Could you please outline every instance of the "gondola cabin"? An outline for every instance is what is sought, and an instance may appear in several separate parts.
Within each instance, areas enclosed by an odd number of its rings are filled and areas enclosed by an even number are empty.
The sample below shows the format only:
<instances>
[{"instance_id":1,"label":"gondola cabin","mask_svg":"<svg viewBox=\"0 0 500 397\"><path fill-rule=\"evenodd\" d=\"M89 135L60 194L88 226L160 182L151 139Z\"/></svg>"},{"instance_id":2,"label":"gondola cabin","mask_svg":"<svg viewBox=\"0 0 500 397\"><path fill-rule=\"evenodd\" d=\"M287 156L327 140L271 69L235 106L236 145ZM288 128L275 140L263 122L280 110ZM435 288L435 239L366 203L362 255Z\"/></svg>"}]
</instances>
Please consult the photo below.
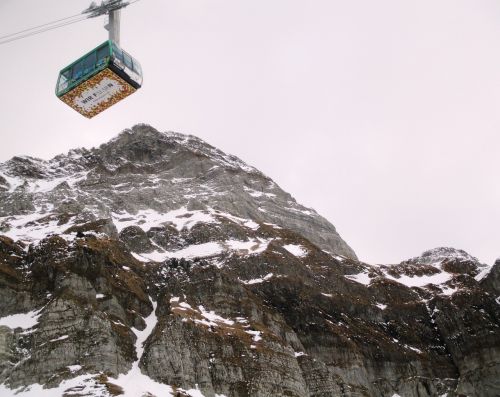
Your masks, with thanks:
<instances>
[{"instance_id":1,"label":"gondola cabin","mask_svg":"<svg viewBox=\"0 0 500 397\"><path fill-rule=\"evenodd\" d=\"M142 72L140 64L112 41L108 40L60 71L55 94L65 103L86 117L91 118L133 93L142 86Z\"/></svg>"}]
</instances>

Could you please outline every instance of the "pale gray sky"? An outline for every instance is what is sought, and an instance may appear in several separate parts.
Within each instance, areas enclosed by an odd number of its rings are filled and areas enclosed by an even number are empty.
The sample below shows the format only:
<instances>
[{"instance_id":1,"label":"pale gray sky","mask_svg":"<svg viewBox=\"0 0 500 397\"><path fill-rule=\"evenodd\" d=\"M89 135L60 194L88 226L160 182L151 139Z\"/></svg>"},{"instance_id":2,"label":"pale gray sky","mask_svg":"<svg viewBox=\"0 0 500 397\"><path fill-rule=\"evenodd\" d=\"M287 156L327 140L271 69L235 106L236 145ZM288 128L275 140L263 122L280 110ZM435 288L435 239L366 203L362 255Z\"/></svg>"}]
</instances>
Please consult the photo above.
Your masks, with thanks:
<instances>
[{"instance_id":1,"label":"pale gray sky","mask_svg":"<svg viewBox=\"0 0 500 397\"><path fill-rule=\"evenodd\" d=\"M84 118L55 98L54 91L58 70L107 39L103 18L86 21L30 38L0 46L0 162L20 153L45 158L76 147L95 147L138 122L149 123L158 129L191 133L261 169L304 205L312 207L331 221L361 259L371 263L394 263L440 245L464 249L490 265L500 253L500 1L488 0L142 0L122 12L122 46L142 63L145 81L142 90L90 121ZM0 36L77 13L89 6L90 0L0 0Z\"/></svg>"}]
</instances>

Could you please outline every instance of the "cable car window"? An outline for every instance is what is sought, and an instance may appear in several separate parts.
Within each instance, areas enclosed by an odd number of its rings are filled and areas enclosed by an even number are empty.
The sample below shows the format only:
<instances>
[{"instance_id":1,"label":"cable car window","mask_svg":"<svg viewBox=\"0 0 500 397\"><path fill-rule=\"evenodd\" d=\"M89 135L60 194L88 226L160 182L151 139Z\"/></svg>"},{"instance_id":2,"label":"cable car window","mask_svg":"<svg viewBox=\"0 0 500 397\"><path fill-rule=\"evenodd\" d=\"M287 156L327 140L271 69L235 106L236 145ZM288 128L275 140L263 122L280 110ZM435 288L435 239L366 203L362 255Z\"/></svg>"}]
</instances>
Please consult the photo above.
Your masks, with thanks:
<instances>
[{"instance_id":1,"label":"cable car window","mask_svg":"<svg viewBox=\"0 0 500 397\"><path fill-rule=\"evenodd\" d=\"M134 70L140 75L142 75L142 69L140 64L135 58L134 61Z\"/></svg>"},{"instance_id":2,"label":"cable car window","mask_svg":"<svg viewBox=\"0 0 500 397\"><path fill-rule=\"evenodd\" d=\"M143 78L142 77L142 70L140 64L134 58L134 60L133 64L134 68L135 73L136 71L137 77L135 81L140 85L142 85Z\"/></svg>"},{"instance_id":3,"label":"cable car window","mask_svg":"<svg viewBox=\"0 0 500 397\"><path fill-rule=\"evenodd\" d=\"M83 73L86 74L90 72L94 69L96 62L96 52L93 52L87 56L84 61L84 69Z\"/></svg>"},{"instance_id":4,"label":"cable car window","mask_svg":"<svg viewBox=\"0 0 500 397\"><path fill-rule=\"evenodd\" d=\"M133 70L132 59L127 53L123 52L123 56L125 65L131 70Z\"/></svg>"},{"instance_id":5,"label":"cable car window","mask_svg":"<svg viewBox=\"0 0 500 397\"><path fill-rule=\"evenodd\" d=\"M133 59L133 71L138 74L141 75L142 73L140 65L137 60Z\"/></svg>"},{"instance_id":6,"label":"cable car window","mask_svg":"<svg viewBox=\"0 0 500 397\"><path fill-rule=\"evenodd\" d=\"M68 84L68 80L70 79L71 75L71 68L69 68L61 73L60 75L58 88L60 92L61 91L67 88Z\"/></svg>"},{"instance_id":7,"label":"cable car window","mask_svg":"<svg viewBox=\"0 0 500 397\"><path fill-rule=\"evenodd\" d=\"M98 63L101 64L109 54L109 50L107 45L105 45L97 50L97 55Z\"/></svg>"},{"instance_id":8,"label":"cable car window","mask_svg":"<svg viewBox=\"0 0 500 397\"><path fill-rule=\"evenodd\" d=\"M73 69L72 78L76 80L77 79L81 78L83 74L83 65L84 61L82 60L81 60L73 66Z\"/></svg>"},{"instance_id":9,"label":"cable car window","mask_svg":"<svg viewBox=\"0 0 500 397\"><path fill-rule=\"evenodd\" d=\"M115 58L123 62L123 54L120 48L119 48L113 43L112 47Z\"/></svg>"}]
</instances>

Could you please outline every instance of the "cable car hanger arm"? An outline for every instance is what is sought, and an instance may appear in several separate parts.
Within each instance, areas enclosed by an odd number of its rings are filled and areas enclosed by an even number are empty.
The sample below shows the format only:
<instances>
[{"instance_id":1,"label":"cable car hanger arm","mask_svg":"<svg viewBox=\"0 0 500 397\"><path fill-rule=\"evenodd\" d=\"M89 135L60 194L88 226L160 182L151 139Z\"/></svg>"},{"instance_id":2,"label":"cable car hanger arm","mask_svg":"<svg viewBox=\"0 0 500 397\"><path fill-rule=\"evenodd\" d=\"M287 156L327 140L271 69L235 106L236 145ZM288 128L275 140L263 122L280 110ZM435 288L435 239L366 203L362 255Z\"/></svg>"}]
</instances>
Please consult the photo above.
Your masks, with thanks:
<instances>
[{"instance_id":1,"label":"cable car hanger arm","mask_svg":"<svg viewBox=\"0 0 500 397\"><path fill-rule=\"evenodd\" d=\"M82 11L82 14L88 14L88 18L92 18L107 14L125 7L137 1L131 1L133 2L128 1L118 0L103 0L99 6L94 0L86 10Z\"/></svg>"}]
</instances>

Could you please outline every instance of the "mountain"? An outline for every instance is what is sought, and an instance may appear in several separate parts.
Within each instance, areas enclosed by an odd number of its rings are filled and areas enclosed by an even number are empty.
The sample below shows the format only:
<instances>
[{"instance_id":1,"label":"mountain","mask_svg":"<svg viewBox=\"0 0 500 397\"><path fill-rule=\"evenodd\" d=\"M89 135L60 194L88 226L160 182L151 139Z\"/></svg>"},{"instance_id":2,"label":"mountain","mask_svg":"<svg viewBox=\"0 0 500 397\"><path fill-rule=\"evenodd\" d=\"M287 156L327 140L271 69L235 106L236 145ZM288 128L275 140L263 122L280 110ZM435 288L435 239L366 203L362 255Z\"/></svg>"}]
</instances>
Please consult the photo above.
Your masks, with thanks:
<instances>
[{"instance_id":1,"label":"mountain","mask_svg":"<svg viewBox=\"0 0 500 397\"><path fill-rule=\"evenodd\" d=\"M146 125L140 125L123 132L115 139L97 149L90 150L80 149L47 161L26 157L15 157L0 167L0 189L11 194L5 195L0 208L0 217L16 217L4 220L3 230L17 229L12 236L28 239L45 236L49 230L54 233L63 233L73 226L81 225L88 222L106 219L106 232L113 237L126 226L175 220L180 213L191 216L193 221L199 216L206 221L218 211L220 216L227 214L260 223L276 224L301 234L323 249L356 259L354 251L342 240L332 225L313 210L300 205L269 178L235 157L227 155L195 137L172 133L161 133ZM34 224L30 217L38 219Z\"/></svg>"},{"instance_id":2,"label":"mountain","mask_svg":"<svg viewBox=\"0 0 500 397\"><path fill-rule=\"evenodd\" d=\"M0 166L0 396L205 396L210 397L277 396L300 397L353 396L496 396L500 394L500 260L488 267L462 250L439 247L396 265L371 265L358 261L354 251L340 238L333 225L311 209L303 207L260 171L192 136L160 132L147 125L138 125L98 148L74 150L48 161L18 156Z\"/></svg>"}]
</instances>

